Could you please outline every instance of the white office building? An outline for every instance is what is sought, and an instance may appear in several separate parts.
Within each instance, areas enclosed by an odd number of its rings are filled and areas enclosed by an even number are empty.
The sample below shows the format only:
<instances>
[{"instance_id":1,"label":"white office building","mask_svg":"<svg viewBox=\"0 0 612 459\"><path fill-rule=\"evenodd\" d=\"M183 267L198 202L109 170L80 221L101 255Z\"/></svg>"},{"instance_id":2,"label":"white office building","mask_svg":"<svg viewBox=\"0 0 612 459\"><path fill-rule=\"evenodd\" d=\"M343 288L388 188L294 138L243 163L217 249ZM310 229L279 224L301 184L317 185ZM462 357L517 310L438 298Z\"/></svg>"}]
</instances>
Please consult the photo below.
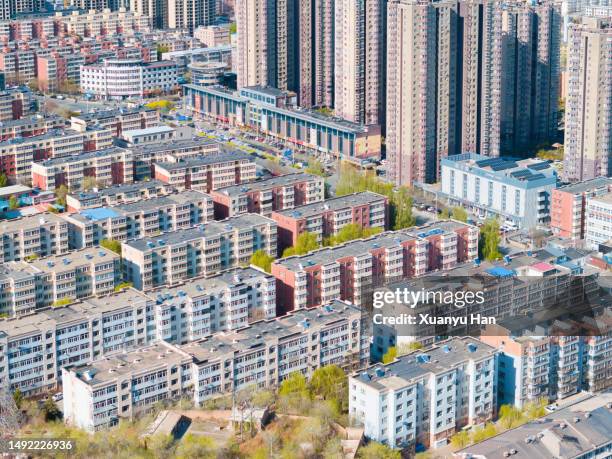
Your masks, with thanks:
<instances>
[{"instance_id":1,"label":"white office building","mask_svg":"<svg viewBox=\"0 0 612 459\"><path fill-rule=\"evenodd\" d=\"M612 192L605 195L597 197L591 197L587 199L586 218L585 231L586 235L585 237L587 246L593 249L598 249L599 244L605 243L612 240Z\"/></svg>"}]
</instances>

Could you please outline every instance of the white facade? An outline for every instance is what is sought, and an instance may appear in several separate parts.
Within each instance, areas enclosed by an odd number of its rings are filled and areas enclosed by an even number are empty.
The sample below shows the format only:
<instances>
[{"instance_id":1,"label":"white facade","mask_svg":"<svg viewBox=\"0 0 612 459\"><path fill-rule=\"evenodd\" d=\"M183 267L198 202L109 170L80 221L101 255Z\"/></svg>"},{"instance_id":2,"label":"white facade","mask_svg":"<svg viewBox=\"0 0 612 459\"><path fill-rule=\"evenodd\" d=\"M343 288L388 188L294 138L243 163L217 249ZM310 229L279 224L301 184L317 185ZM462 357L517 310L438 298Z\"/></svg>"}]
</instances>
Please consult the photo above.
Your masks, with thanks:
<instances>
[{"instance_id":1,"label":"white facade","mask_svg":"<svg viewBox=\"0 0 612 459\"><path fill-rule=\"evenodd\" d=\"M587 198L585 236L587 246L593 249L598 249L599 244L612 240L612 193L599 197Z\"/></svg>"},{"instance_id":2,"label":"white facade","mask_svg":"<svg viewBox=\"0 0 612 459\"><path fill-rule=\"evenodd\" d=\"M433 447L443 446L453 434L465 426L477 424L491 419L495 411L496 349L473 338L463 337L450 339L423 350L403 356L388 365L377 365L349 378L349 416L365 428L365 436L393 447L404 447L417 442Z\"/></svg>"},{"instance_id":3,"label":"white facade","mask_svg":"<svg viewBox=\"0 0 612 459\"><path fill-rule=\"evenodd\" d=\"M150 63L146 63L138 59L108 59L102 64L81 66L81 88L83 92L91 94L95 97L107 99L124 99L132 97L140 98L157 92L164 93L176 89L178 76L176 64L170 61L162 61Z\"/></svg>"},{"instance_id":4,"label":"white facade","mask_svg":"<svg viewBox=\"0 0 612 459\"><path fill-rule=\"evenodd\" d=\"M548 163L534 160L512 161L499 158L489 158L474 154L464 154L441 159L442 195L453 204L459 204L484 217L497 216L514 223L519 227L528 229L548 222L550 218L551 194L557 183L556 173Z\"/></svg>"}]
</instances>

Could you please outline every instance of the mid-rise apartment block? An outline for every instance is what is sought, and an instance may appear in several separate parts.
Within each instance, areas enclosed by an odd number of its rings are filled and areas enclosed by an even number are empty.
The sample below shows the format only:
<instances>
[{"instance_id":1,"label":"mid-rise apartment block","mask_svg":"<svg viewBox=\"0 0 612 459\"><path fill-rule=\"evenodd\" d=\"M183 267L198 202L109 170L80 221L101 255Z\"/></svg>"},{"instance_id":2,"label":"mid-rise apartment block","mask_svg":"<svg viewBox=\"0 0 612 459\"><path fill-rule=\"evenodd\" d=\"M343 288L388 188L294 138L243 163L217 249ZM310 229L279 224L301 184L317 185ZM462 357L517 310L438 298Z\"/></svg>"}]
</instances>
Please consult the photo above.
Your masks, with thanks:
<instances>
[{"instance_id":1,"label":"mid-rise apartment block","mask_svg":"<svg viewBox=\"0 0 612 459\"><path fill-rule=\"evenodd\" d=\"M612 240L612 192L600 196L587 198L586 213L586 218L585 237L587 246L592 249L598 249L599 244L602 244Z\"/></svg>"},{"instance_id":2,"label":"mid-rise apartment block","mask_svg":"<svg viewBox=\"0 0 612 459\"><path fill-rule=\"evenodd\" d=\"M71 117L71 124L74 129L78 128L82 129L93 126L100 126L111 130L113 137L120 137L123 131L138 129L143 129L159 125L160 121L159 112L153 109L142 108L128 109L120 108L115 109L86 113Z\"/></svg>"},{"instance_id":3,"label":"mid-rise apartment block","mask_svg":"<svg viewBox=\"0 0 612 459\"><path fill-rule=\"evenodd\" d=\"M490 158L474 154L463 154L441 159L442 195L452 204L462 206L483 217L499 217L520 227L527 229L550 222L551 200L551 193L557 185L557 173L548 162L532 159L518 161L502 158Z\"/></svg>"},{"instance_id":4,"label":"mid-rise apartment block","mask_svg":"<svg viewBox=\"0 0 612 459\"><path fill-rule=\"evenodd\" d=\"M66 196L67 212L79 212L86 209L132 203L153 198L164 196L173 192L173 187L156 180L150 180L148 181L117 185L100 189L95 189L91 191L76 192Z\"/></svg>"},{"instance_id":5,"label":"mid-rise apartment block","mask_svg":"<svg viewBox=\"0 0 612 459\"><path fill-rule=\"evenodd\" d=\"M571 181L579 181L591 179L600 176L612 176L612 114L609 108L612 103L612 84L607 76L612 65L612 24L610 19L590 18L583 18L581 23L570 24L568 31L567 68L568 87L566 105L565 128L564 179Z\"/></svg>"},{"instance_id":6,"label":"mid-rise apartment block","mask_svg":"<svg viewBox=\"0 0 612 459\"><path fill-rule=\"evenodd\" d=\"M119 204L113 207L101 207L88 209L66 216L69 227L69 243L72 248L79 248L97 246L104 239L124 242L129 240L159 235L165 232L175 231L188 228L211 221L213 217L213 202L210 196L191 190L129 203Z\"/></svg>"},{"instance_id":7,"label":"mid-rise apartment block","mask_svg":"<svg viewBox=\"0 0 612 459\"><path fill-rule=\"evenodd\" d=\"M29 216L0 222L0 235L1 239L0 262L17 261L46 256L59 255L68 251L68 226L65 220L53 214L44 214Z\"/></svg>"},{"instance_id":8,"label":"mid-rise apartment block","mask_svg":"<svg viewBox=\"0 0 612 459\"><path fill-rule=\"evenodd\" d=\"M194 38L198 39L205 47L215 47L230 44L230 34L229 27L221 26L200 26L195 29L194 34Z\"/></svg>"},{"instance_id":9,"label":"mid-rise apartment block","mask_svg":"<svg viewBox=\"0 0 612 459\"><path fill-rule=\"evenodd\" d=\"M455 337L424 349L397 358L394 362L384 365L376 365L349 377L349 415L364 427L364 434L367 438L384 443L393 448L407 448L419 443L434 448L446 445L450 437L465 427L479 424L493 419L496 412L496 349L471 337Z\"/></svg>"},{"instance_id":10,"label":"mid-rise apartment block","mask_svg":"<svg viewBox=\"0 0 612 459\"><path fill-rule=\"evenodd\" d=\"M0 140L4 141L9 139L13 139L19 137L29 137L44 134L50 130L65 127L66 123L65 119L58 116L50 116L44 117L40 115L37 115L32 117L3 121L0 127Z\"/></svg>"},{"instance_id":11,"label":"mid-rise apartment block","mask_svg":"<svg viewBox=\"0 0 612 459\"><path fill-rule=\"evenodd\" d=\"M85 177L93 177L100 186L106 186L129 183L133 183L133 155L130 150L116 147L109 148L70 156L55 158L32 164L32 184L42 190L53 190L63 185L73 190L81 188Z\"/></svg>"},{"instance_id":12,"label":"mid-rise apartment block","mask_svg":"<svg viewBox=\"0 0 612 459\"><path fill-rule=\"evenodd\" d=\"M335 302L317 310L301 311L276 319L259 321L239 330L215 335L209 338L180 346L160 342L126 353L99 360L83 365L75 365L63 370L63 384L65 415L68 423L90 431L99 430L117 425L120 419L136 415L148 409L157 402L181 397L189 393L197 406L212 397L233 392L254 385L261 387L276 387L293 372L301 372L309 377L315 369L332 363L350 369L367 362L367 341L362 333L361 310L341 302Z\"/></svg>"},{"instance_id":13,"label":"mid-rise apartment block","mask_svg":"<svg viewBox=\"0 0 612 459\"><path fill-rule=\"evenodd\" d=\"M361 192L349 195L327 199L323 202L317 202L297 207L293 209L281 210L272 212L271 216L278 224L279 247L281 250L296 244L298 236L306 231L316 236L319 243L323 243L324 239L337 234L345 226L349 224L356 224L363 228L379 228L382 232L388 227L388 202L385 196L370 192Z\"/></svg>"},{"instance_id":14,"label":"mid-rise apartment block","mask_svg":"<svg viewBox=\"0 0 612 459\"><path fill-rule=\"evenodd\" d=\"M256 165L251 156L241 153L234 152L214 154L195 159L187 159L170 162L157 163L153 164L154 178L175 187L180 190L189 189L205 192L209 192L213 190L254 180L256 176Z\"/></svg>"},{"instance_id":15,"label":"mid-rise apartment block","mask_svg":"<svg viewBox=\"0 0 612 459\"><path fill-rule=\"evenodd\" d=\"M68 156L96 150L106 149L112 146L112 136L110 131L102 128L94 127L82 132L68 129L64 130L54 130L38 135L22 138L13 138L0 143L0 163L5 174L18 183L27 183L32 177L32 162L40 162L48 159Z\"/></svg>"},{"instance_id":16,"label":"mid-rise apartment block","mask_svg":"<svg viewBox=\"0 0 612 459\"><path fill-rule=\"evenodd\" d=\"M612 178L602 177L592 179L583 181L553 189L551 201L551 220L550 225L554 234L565 238L569 238L573 240L581 240L585 238L586 213L587 201L588 198L595 197L612 192Z\"/></svg>"},{"instance_id":17,"label":"mid-rise apartment block","mask_svg":"<svg viewBox=\"0 0 612 459\"><path fill-rule=\"evenodd\" d=\"M362 306L367 305L373 289L393 281L418 277L435 270L446 271L461 263L478 258L478 227L452 221L444 221L420 228L383 233L364 240L351 241L339 246L321 249L306 255L290 257L276 261L272 266L272 273L277 279L277 298L279 310L286 311L316 306L335 299L340 299Z\"/></svg>"},{"instance_id":18,"label":"mid-rise apartment block","mask_svg":"<svg viewBox=\"0 0 612 459\"><path fill-rule=\"evenodd\" d=\"M273 211L279 211L323 201L325 188L324 179L318 176L305 173L297 173L274 177L249 183L213 190L210 194L214 201L215 211L215 217L219 219L246 213L257 213L269 217Z\"/></svg>"},{"instance_id":19,"label":"mid-rise apartment block","mask_svg":"<svg viewBox=\"0 0 612 459\"><path fill-rule=\"evenodd\" d=\"M38 258L28 261L14 261L2 266L0 275L4 293L0 299L0 314L21 315L33 312L38 308L54 305L61 301L74 301L81 298L111 294L120 278L120 256L103 248L90 248L84 250L69 252L42 258Z\"/></svg>"},{"instance_id":20,"label":"mid-rise apartment block","mask_svg":"<svg viewBox=\"0 0 612 459\"><path fill-rule=\"evenodd\" d=\"M277 226L273 220L256 214L247 214L220 221L215 221L192 228L162 234L156 237L148 237L121 244L124 263L125 277L134 283L135 288L146 290L162 285L171 285L189 278L201 275L209 276L220 271L249 263L252 255L259 249L276 258L277 250Z\"/></svg>"},{"instance_id":21,"label":"mid-rise apartment block","mask_svg":"<svg viewBox=\"0 0 612 459\"><path fill-rule=\"evenodd\" d=\"M79 53L65 54L60 54L56 52L46 55L36 55L36 70L38 89L43 92L63 92L67 90L74 91L78 90L80 83L80 67L86 63L85 56Z\"/></svg>"}]
</instances>

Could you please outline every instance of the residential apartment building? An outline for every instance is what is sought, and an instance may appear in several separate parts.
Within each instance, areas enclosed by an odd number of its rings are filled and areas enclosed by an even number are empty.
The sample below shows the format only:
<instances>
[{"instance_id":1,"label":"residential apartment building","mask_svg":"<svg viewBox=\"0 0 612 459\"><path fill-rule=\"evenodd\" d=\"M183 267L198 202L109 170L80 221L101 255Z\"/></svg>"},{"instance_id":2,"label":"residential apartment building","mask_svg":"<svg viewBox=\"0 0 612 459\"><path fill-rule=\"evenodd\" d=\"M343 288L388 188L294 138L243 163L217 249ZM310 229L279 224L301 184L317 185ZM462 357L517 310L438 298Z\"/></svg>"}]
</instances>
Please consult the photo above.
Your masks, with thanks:
<instances>
[{"instance_id":1,"label":"residential apartment building","mask_svg":"<svg viewBox=\"0 0 612 459\"><path fill-rule=\"evenodd\" d=\"M300 234L307 232L314 234L321 245L326 238L336 235L345 226L349 224L356 224L363 228L379 228L382 232L388 227L388 201L385 196L367 191L328 199L323 202L317 202L290 209L273 211L271 217L278 225L278 233L279 249L283 250L288 247L295 245Z\"/></svg>"},{"instance_id":2,"label":"residential apartment building","mask_svg":"<svg viewBox=\"0 0 612 459\"><path fill-rule=\"evenodd\" d=\"M183 159L172 162L153 163L154 178L175 187L180 190L191 189L206 192L229 186L251 181L255 179L256 165L250 156L239 152L230 152L209 155L195 159Z\"/></svg>"},{"instance_id":3,"label":"residential apartment building","mask_svg":"<svg viewBox=\"0 0 612 459\"><path fill-rule=\"evenodd\" d=\"M565 238L569 238L573 240L581 240L585 238L586 211L587 199L591 197L595 197L612 192L612 178L602 177L595 178L560 187L552 190L551 207L551 221L550 225L554 234Z\"/></svg>"},{"instance_id":4,"label":"residential apartment building","mask_svg":"<svg viewBox=\"0 0 612 459\"><path fill-rule=\"evenodd\" d=\"M213 190L210 194L214 201L215 211L215 218L220 219L246 213L257 213L269 217L273 211L278 211L324 201L324 178L306 173L296 173L279 176L244 184Z\"/></svg>"},{"instance_id":5,"label":"residential apartment building","mask_svg":"<svg viewBox=\"0 0 612 459\"><path fill-rule=\"evenodd\" d=\"M612 412L609 394L600 394L582 401L561 408L552 413L516 428L508 430L491 438L455 452L452 457L459 459L470 457L476 457L484 459L491 459L500 457L515 451L527 457L557 457L561 459L568 459L572 457L593 458L609 456L612 452Z\"/></svg>"},{"instance_id":6,"label":"residential apartment building","mask_svg":"<svg viewBox=\"0 0 612 459\"><path fill-rule=\"evenodd\" d=\"M80 114L72 117L70 121L73 129L82 129L92 126L100 126L111 130L113 137L120 137L123 131L138 129L144 129L156 126L160 124L160 118L158 110L144 108L127 109L121 108Z\"/></svg>"},{"instance_id":7,"label":"residential apartment building","mask_svg":"<svg viewBox=\"0 0 612 459\"><path fill-rule=\"evenodd\" d=\"M55 21L56 25L55 29L57 34L67 33L68 34L75 34L84 37L111 36L121 34L128 35L132 35L136 33L145 33L151 31L151 20L147 14L132 8L128 11L124 8L119 8L118 12L105 9L101 11L90 10L86 11L72 11L67 16L60 13L56 13Z\"/></svg>"},{"instance_id":8,"label":"residential apartment building","mask_svg":"<svg viewBox=\"0 0 612 459\"><path fill-rule=\"evenodd\" d=\"M104 149L112 146L112 136L110 130L94 127L82 132L75 131L70 129L49 131L43 134L22 138L14 138L0 142L0 163L5 174L18 183L27 183L32 177L32 162L40 162L52 158L59 158L91 151Z\"/></svg>"},{"instance_id":9,"label":"residential apartment building","mask_svg":"<svg viewBox=\"0 0 612 459\"><path fill-rule=\"evenodd\" d=\"M381 152L381 129L379 125L363 125L327 115L313 110L297 109L295 93L258 86L244 87L238 92L231 91L218 87L191 85L183 85L185 106L189 108L195 117L213 120L231 126L247 127L261 134L267 135L298 147L324 153L336 157L350 158L379 157Z\"/></svg>"},{"instance_id":10,"label":"residential apartment building","mask_svg":"<svg viewBox=\"0 0 612 459\"><path fill-rule=\"evenodd\" d=\"M103 239L114 240L123 242L144 237L152 237L165 232L175 231L188 228L211 221L213 217L213 202L210 196L191 190L129 203L119 204L113 207L102 207L87 209L80 212L68 215L65 218L69 225L69 245L74 248L98 246Z\"/></svg>"},{"instance_id":11,"label":"residential apartment building","mask_svg":"<svg viewBox=\"0 0 612 459\"><path fill-rule=\"evenodd\" d=\"M26 84L35 78L36 74L36 54L34 50L28 49L12 49L4 48L0 53L0 69L5 75L6 81L17 85Z\"/></svg>"},{"instance_id":12,"label":"residential apartment building","mask_svg":"<svg viewBox=\"0 0 612 459\"><path fill-rule=\"evenodd\" d=\"M359 124L372 125L384 124L384 116L383 112L386 93L385 82L385 61L386 7L385 2L378 0L368 0L361 2L349 0L337 0L334 4L334 112L336 116Z\"/></svg>"},{"instance_id":13,"label":"residential apartment building","mask_svg":"<svg viewBox=\"0 0 612 459\"><path fill-rule=\"evenodd\" d=\"M302 256L294 256L275 261L272 266L272 273L277 279L277 298L279 310L286 311L316 306L338 298L363 307L370 301L373 289L394 281L421 276L430 271L447 271L459 264L478 258L478 244L479 232L477 227L453 221L443 221L424 227L383 233L364 240L351 241L339 246L321 249Z\"/></svg>"},{"instance_id":14,"label":"residential apartment building","mask_svg":"<svg viewBox=\"0 0 612 459\"><path fill-rule=\"evenodd\" d=\"M144 347L137 350L85 365L77 365L63 370L64 404L68 423L90 431L99 430L117 425L120 419L138 414L160 401L177 398L189 392L197 405L216 395L229 393L254 385L262 387L276 387L293 372L298 371L309 377L315 369L330 364L351 367L367 362L367 343L362 331L360 311L347 303L336 302L316 310L302 311L272 320L259 321L239 330L215 335L207 339L181 346L176 346L163 342Z\"/></svg>"},{"instance_id":15,"label":"residential apartment building","mask_svg":"<svg viewBox=\"0 0 612 459\"><path fill-rule=\"evenodd\" d=\"M68 249L67 222L58 216L46 213L37 215L17 218L18 219L0 221L0 235L1 239L0 262L17 261L29 259L35 257L43 257L65 253Z\"/></svg>"},{"instance_id":16,"label":"residential apartment building","mask_svg":"<svg viewBox=\"0 0 612 459\"><path fill-rule=\"evenodd\" d=\"M20 119L24 112L24 101L23 94L18 91L5 91L4 89L0 89L0 121L3 122L7 120L11 120ZM2 88L1 84L0 88Z\"/></svg>"},{"instance_id":17,"label":"residential apartment building","mask_svg":"<svg viewBox=\"0 0 612 459\"><path fill-rule=\"evenodd\" d=\"M118 185L86 192L76 192L66 196L67 211L72 213L87 209L109 206L112 207L121 204L127 204L158 197L164 196L173 192L174 188L154 179L149 181Z\"/></svg>"},{"instance_id":18,"label":"residential apartment building","mask_svg":"<svg viewBox=\"0 0 612 459\"><path fill-rule=\"evenodd\" d=\"M133 183L133 156L131 150L116 147L109 148L70 156L55 158L32 164L32 185L44 190L53 190L59 186L64 185L73 190L81 188L85 177L93 177L100 186L106 186L129 183Z\"/></svg>"},{"instance_id":19,"label":"residential apartment building","mask_svg":"<svg viewBox=\"0 0 612 459\"><path fill-rule=\"evenodd\" d=\"M225 45L230 45L230 34L229 27L214 25L216 26L200 26L196 28L193 35L197 39L206 47L215 47Z\"/></svg>"},{"instance_id":20,"label":"residential apartment building","mask_svg":"<svg viewBox=\"0 0 612 459\"><path fill-rule=\"evenodd\" d=\"M129 147L134 154L134 170L135 180L146 180L151 177L155 177L155 172L154 163L173 163L188 159L201 159L201 157L219 153L219 143L205 138L198 137L197 139L177 139L167 142L134 146Z\"/></svg>"},{"instance_id":21,"label":"residential apartment building","mask_svg":"<svg viewBox=\"0 0 612 459\"><path fill-rule=\"evenodd\" d=\"M583 18L581 24L570 24L568 32L567 68L568 76L568 91L566 103L565 131L564 178L569 181L582 181L601 176L612 176L612 115L609 108L612 103L612 85L608 76L612 63L612 25L610 19Z\"/></svg>"},{"instance_id":22,"label":"residential apartment building","mask_svg":"<svg viewBox=\"0 0 612 459\"><path fill-rule=\"evenodd\" d=\"M39 91L46 92L51 92L78 91L80 83L80 67L85 64L85 57L81 54L77 53L62 55L55 53L45 55L36 55L36 71L38 87Z\"/></svg>"},{"instance_id":23,"label":"residential apartment building","mask_svg":"<svg viewBox=\"0 0 612 459\"><path fill-rule=\"evenodd\" d=\"M156 237L148 237L122 243L122 254L124 261L125 277L131 281L136 288L146 290L162 285L171 285L189 278L201 275L208 276L223 270L249 263L252 255L259 249L276 258L277 250L277 226L273 220L254 214L247 214L220 221L213 221L198 227L165 233Z\"/></svg>"},{"instance_id":24,"label":"residential apartment building","mask_svg":"<svg viewBox=\"0 0 612 459\"><path fill-rule=\"evenodd\" d=\"M518 161L501 158L490 158L474 154L463 154L441 159L441 194L453 205L460 205L484 217L496 216L521 228L529 229L541 224L550 222L551 202L551 195L557 184L557 173L548 162L532 159Z\"/></svg>"},{"instance_id":25,"label":"residential apartment building","mask_svg":"<svg viewBox=\"0 0 612 459\"><path fill-rule=\"evenodd\" d=\"M0 299L3 303L0 307L0 313L5 313L11 316L32 313L38 308L55 305L59 302L69 301L73 302L78 299L93 296L106 295L112 293L121 276L119 255L103 248L90 248L78 251L69 252L28 261L17 261L9 262L0 268L1 285L6 288Z\"/></svg>"},{"instance_id":26,"label":"residential apartment building","mask_svg":"<svg viewBox=\"0 0 612 459\"><path fill-rule=\"evenodd\" d=\"M187 30L191 33L199 26L205 26L210 25L214 22L216 15L216 9L214 0L169 0L167 7L167 28L178 30Z\"/></svg>"},{"instance_id":27,"label":"residential apartment building","mask_svg":"<svg viewBox=\"0 0 612 459\"><path fill-rule=\"evenodd\" d=\"M495 156L502 154L523 155L525 149L542 142L553 142L557 136L557 102L559 95L560 14L557 6L545 3L530 5L519 2L500 3L481 1L466 1L420 2L409 0L398 0L388 3L387 34L387 114L388 176L398 185L438 181L440 171L440 161L447 156L468 153Z\"/></svg>"},{"instance_id":28,"label":"residential apartment building","mask_svg":"<svg viewBox=\"0 0 612 459\"><path fill-rule=\"evenodd\" d=\"M587 198L585 236L587 248L598 249L599 244L602 244L612 240L612 192L595 197L591 197Z\"/></svg>"},{"instance_id":29,"label":"residential apartment building","mask_svg":"<svg viewBox=\"0 0 612 459\"><path fill-rule=\"evenodd\" d=\"M495 393L497 368L496 361L496 349L471 337L455 337L432 346L397 358L394 362L384 365L379 364L349 377L349 415L364 427L364 434L367 438L384 443L391 447L404 449L419 443L434 448L445 446L451 436L465 427L479 424L493 419L497 408Z\"/></svg>"},{"instance_id":30,"label":"residential apartment building","mask_svg":"<svg viewBox=\"0 0 612 459\"><path fill-rule=\"evenodd\" d=\"M55 115L43 117L40 114L32 117L3 121L0 127L0 140L4 141L18 137L29 137L44 134L50 130L65 127L66 123L65 119Z\"/></svg>"},{"instance_id":31,"label":"residential apartment building","mask_svg":"<svg viewBox=\"0 0 612 459\"><path fill-rule=\"evenodd\" d=\"M121 100L132 97L140 98L155 94L167 93L177 89L177 71L176 64L170 61L144 62L140 59L107 59L101 64L85 65L81 67L81 88L83 92L90 93L96 98Z\"/></svg>"}]
</instances>

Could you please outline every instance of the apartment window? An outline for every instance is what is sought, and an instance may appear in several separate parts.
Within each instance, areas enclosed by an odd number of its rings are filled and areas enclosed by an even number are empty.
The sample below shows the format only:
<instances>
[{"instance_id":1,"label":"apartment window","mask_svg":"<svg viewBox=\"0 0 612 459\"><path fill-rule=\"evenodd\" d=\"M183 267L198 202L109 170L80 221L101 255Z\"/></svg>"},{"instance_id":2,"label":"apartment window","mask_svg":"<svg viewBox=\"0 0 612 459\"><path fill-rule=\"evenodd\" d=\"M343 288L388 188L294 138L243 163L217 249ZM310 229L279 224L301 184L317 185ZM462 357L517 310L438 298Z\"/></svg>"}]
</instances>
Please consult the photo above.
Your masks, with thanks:
<instances>
[{"instance_id":1,"label":"apartment window","mask_svg":"<svg viewBox=\"0 0 612 459\"><path fill-rule=\"evenodd\" d=\"M514 210L515 215L520 215L520 190L515 190L515 212Z\"/></svg>"},{"instance_id":2,"label":"apartment window","mask_svg":"<svg viewBox=\"0 0 612 459\"><path fill-rule=\"evenodd\" d=\"M475 181L475 201L477 204L480 203L480 178L476 178Z\"/></svg>"},{"instance_id":3,"label":"apartment window","mask_svg":"<svg viewBox=\"0 0 612 459\"><path fill-rule=\"evenodd\" d=\"M489 181L488 184L488 206L491 207L492 207L493 203L493 182Z\"/></svg>"},{"instance_id":4,"label":"apartment window","mask_svg":"<svg viewBox=\"0 0 612 459\"><path fill-rule=\"evenodd\" d=\"M468 192L468 179L467 174L464 173L463 176L463 185L462 183L463 188L462 190L464 199L467 199Z\"/></svg>"},{"instance_id":5,"label":"apartment window","mask_svg":"<svg viewBox=\"0 0 612 459\"><path fill-rule=\"evenodd\" d=\"M456 171L452 170L450 172L451 177L450 184L451 188L450 190L450 194L453 195L455 194L455 172Z\"/></svg>"},{"instance_id":6,"label":"apartment window","mask_svg":"<svg viewBox=\"0 0 612 459\"><path fill-rule=\"evenodd\" d=\"M505 211L506 211L507 207L507 188L504 184L502 187L502 210Z\"/></svg>"}]
</instances>

